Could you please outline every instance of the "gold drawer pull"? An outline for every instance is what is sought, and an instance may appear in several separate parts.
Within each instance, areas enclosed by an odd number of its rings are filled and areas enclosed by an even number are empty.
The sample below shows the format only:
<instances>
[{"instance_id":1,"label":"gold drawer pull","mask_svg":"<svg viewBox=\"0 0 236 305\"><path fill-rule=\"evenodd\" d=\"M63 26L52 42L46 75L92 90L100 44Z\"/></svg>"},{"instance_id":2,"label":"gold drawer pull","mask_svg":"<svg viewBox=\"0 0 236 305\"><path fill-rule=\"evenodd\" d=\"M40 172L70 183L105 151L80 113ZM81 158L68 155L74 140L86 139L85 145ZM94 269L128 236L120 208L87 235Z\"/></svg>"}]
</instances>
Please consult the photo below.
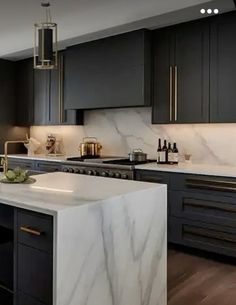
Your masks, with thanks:
<instances>
[{"instance_id":1,"label":"gold drawer pull","mask_svg":"<svg viewBox=\"0 0 236 305\"><path fill-rule=\"evenodd\" d=\"M196 228L197 229L188 227L185 226L183 229L183 233L188 234L190 234L201 237L210 238L220 241L223 241L236 244L236 238L230 236L230 234L224 233L218 231L214 232L215 231L211 232L213 230L205 231L204 229Z\"/></svg>"},{"instance_id":2,"label":"gold drawer pull","mask_svg":"<svg viewBox=\"0 0 236 305\"><path fill-rule=\"evenodd\" d=\"M21 226L20 229L22 231L36 236L40 236L42 233L42 232L35 230L25 226Z\"/></svg>"}]
</instances>

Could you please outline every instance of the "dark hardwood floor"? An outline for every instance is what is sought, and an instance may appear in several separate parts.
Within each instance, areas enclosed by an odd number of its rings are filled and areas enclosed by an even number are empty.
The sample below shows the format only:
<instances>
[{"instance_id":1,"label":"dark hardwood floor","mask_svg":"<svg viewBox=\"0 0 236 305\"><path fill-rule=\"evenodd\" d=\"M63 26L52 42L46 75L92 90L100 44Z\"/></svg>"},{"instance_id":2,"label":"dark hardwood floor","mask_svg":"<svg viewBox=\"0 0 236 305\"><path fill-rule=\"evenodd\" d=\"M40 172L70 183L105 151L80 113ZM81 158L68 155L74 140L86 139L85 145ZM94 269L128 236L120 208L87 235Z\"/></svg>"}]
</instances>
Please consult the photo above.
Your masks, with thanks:
<instances>
[{"instance_id":1,"label":"dark hardwood floor","mask_svg":"<svg viewBox=\"0 0 236 305\"><path fill-rule=\"evenodd\" d=\"M204 257L194 255L172 248L170 248L168 252L168 305L236 305L236 265L228 264L228 259L224 258L226 263Z\"/></svg>"}]
</instances>

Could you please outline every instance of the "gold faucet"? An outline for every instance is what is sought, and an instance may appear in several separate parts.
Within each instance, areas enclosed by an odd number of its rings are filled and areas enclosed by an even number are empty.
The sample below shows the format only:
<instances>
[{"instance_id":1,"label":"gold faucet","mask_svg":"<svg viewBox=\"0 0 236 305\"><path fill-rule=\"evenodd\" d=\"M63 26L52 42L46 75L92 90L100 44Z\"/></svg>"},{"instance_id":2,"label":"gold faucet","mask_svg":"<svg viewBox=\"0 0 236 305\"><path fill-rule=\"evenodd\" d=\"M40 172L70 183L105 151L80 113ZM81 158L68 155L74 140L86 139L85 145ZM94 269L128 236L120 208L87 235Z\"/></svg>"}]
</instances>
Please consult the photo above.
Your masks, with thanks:
<instances>
[{"instance_id":1,"label":"gold faucet","mask_svg":"<svg viewBox=\"0 0 236 305\"><path fill-rule=\"evenodd\" d=\"M8 170L8 145L11 144L28 144L29 140L28 142L28 138L27 136L27 140L15 141L6 141L4 145L4 156L1 161L1 166L2 164L4 174L6 174Z\"/></svg>"}]
</instances>

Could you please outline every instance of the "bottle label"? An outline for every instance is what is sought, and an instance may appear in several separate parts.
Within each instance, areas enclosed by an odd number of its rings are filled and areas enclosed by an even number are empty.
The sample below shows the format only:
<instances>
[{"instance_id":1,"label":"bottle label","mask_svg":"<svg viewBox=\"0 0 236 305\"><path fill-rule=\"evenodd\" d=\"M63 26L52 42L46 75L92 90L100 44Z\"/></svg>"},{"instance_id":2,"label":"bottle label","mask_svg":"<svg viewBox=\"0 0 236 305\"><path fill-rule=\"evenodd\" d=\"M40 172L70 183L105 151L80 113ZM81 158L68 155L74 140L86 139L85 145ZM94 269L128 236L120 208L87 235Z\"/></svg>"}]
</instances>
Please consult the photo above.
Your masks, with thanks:
<instances>
[{"instance_id":1,"label":"bottle label","mask_svg":"<svg viewBox=\"0 0 236 305\"><path fill-rule=\"evenodd\" d=\"M169 163L173 163L174 161L174 153L170 152L168 154L168 161Z\"/></svg>"},{"instance_id":2,"label":"bottle label","mask_svg":"<svg viewBox=\"0 0 236 305\"><path fill-rule=\"evenodd\" d=\"M160 161L158 161L162 163L166 162L166 152L165 151L161 151L160 153L159 151L159 157Z\"/></svg>"},{"instance_id":3,"label":"bottle label","mask_svg":"<svg viewBox=\"0 0 236 305\"><path fill-rule=\"evenodd\" d=\"M178 163L179 159L178 157L178 153L173 153L173 161L174 163Z\"/></svg>"},{"instance_id":4,"label":"bottle label","mask_svg":"<svg viewBox=\"0 0 236 305\"><path fill-rule=\"evenodd\" d=\"M157 155L157 163L160 163L160 152L158 150Z\"/></svg>"}]
</instances>

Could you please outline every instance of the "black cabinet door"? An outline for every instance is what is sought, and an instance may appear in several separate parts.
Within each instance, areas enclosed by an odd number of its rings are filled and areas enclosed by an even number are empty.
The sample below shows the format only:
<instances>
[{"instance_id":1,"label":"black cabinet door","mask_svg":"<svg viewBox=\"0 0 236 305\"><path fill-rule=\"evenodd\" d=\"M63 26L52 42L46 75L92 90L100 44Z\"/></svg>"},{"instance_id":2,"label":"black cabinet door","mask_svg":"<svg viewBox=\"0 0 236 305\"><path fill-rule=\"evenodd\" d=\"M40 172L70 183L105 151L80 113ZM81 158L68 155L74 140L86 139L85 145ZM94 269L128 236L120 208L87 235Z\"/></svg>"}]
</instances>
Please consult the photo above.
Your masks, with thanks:
<instances>
[{"instance_id":1,"label":"black cabinet door","mask_svg":"<svg viewBox=\"0 0 236 305\"><path fill-rule=\"evenodd\" d=\"M59 65L58 69L48 70L35 70L34 73L34 125L83 125L83 111L70 110L68 111L64 109L64 72L63 65L64 67L63 53L59 57Z\"/></svg>"},{"instance_id":2,"label":"black cabinet door","mask_svg":"<svg viewBox=\"0 0 236 305\"><path fill-rule=\"evenodd\" d=\"M154 31L153 38L153 67L154 71L153 76L153 94L154 92L152 115L152 122L161 124L164 123L171 123L173 119L173 76L174 54L174 45L173 32L168 29L163 29L161 30Z\"/></svg>"},{"instance_id":3,"label":"black cabinet door","mask_svg":"<svg viewBox=\"0 0 236 305\"><path fill-rule=\"evenodd\" d=\"M12 293L8 291L3 289L0 286L0 304L7 305L13 305L13 295ZM24 305L26 305L25 303Z\"/></svg>"},{"instance_id":4,"label":"black cabinet door","mask_svg":"<svg viewBox=\"0 0 236 305\"><path fill-rule=\"evenodd\" d=\"M34 80L33 63L33 59L26 59L16 63L16 121L18 126L29 126L33 124L34 120L34 97L33 86Z\"/></svg>"},{"instance_id":5,"label":"black cabinet door","mask_svg":"<svg viewBox=\"0 0 236 305\"><path fill-rule=\"evenodd\" d=\"M35 70L34 73L34 125L45 125L50 124L52 117L52 112L50 100L50 88L51 74L50 70Z\"/></svg>"},{"instance_id":6,"label":"black cabinet door","mask_svg":"<svg viewBox=\"0 0 236 305\"><path fill-rule=\"evenodd\" d=\"M150 39L147 31L142 30L132 32L82 44L68 49L66 52L65 63L65 109L86 109L107 108L137 106L144 106L150 104Z\"/></svg>"},{"instance_id":7,"label":"black cabinet door","mask_svg":"<svg viewBox=\"0 0 236 305\"><path fill-rule=\"evenodd\" d=\"M13 124L15 124L15 68L14 63L9 61L0 59L0 125Z\"/></svg>"},{"instance_id":8,"label":"black cabinet door","mask_svg":"<svg viewBox=\"0 0 236 305\"><path fill-rule=\"evenodd\" d=\"M17 301L16 305L44 305L44 304L40 302L37 300L36 300L28 295L27 295L23 293L18 293L17 300Z\"/></svg>"},{"instance_id":9,"label":"black cabinet door","mask_svg":"<svg viewBox=\"0 0 236 305\"><path fill-rule=\"evenodd\" d=\"M152 122L155 124L162 123L200 123L209 121L209 24L202 22L194 22L172 27L162 30L157 30L154 34L154 91L153 114Z\"/></svg>"},{"instance_id":10,"label":"black cabinet door","mask_svg":"<svg viewBox=\"0 0 236 305\"><path fill-rule=\"evenodd\" d=\"M220 122L225 123L232 123L236 122L236 87L235 85L236 81L235 77L236 63L236 42L235 38L236 32L236 13L229 13L221 16L217 16L211 26L211 93L211 104L210 119L212 123L216 123Z\"/></svg>"},{"instance_id":11,"label":"black cabinet door","mask_svg":"<svg viewBox=\"0 0 236 305\"><path fill-rule=\"evenodd\" d=\"M53 273L52 260L53 260L52 256L42 251L18 244L18 263L17 261L18 269L17 275L18 279L18 289L22 292L41 302L46 305L52 305L52 295Z\"/></svg>"},{"instance_id":12,"label":"black cabinet door","mask_svg":"<svg viewBox=\"0 0 236 305\"><path fill-rule=\"evenodd\" d=\"M204 22L192 22L194 23L184 24L176 27L175 34L175 55L174 78L174 86L175 86L173 94L174 102L174 108L173 118L176 123L200 123L209 122L209 24Z\"/></svg>"},{"instance_id":13,"label":"black cabinet door","mask_svg":"<svg viewBox=\"0 0 236 305\"><path fill-rule=\"evenodd\" d=\"M65 81L64 68L64 57L66 56L62 52L59 56L59 65L58 69L51 70L50 81L50 103L51 115L49 123L51 125L83 125L83 110L65 110L64 99L64 85Z\"/></svg>"}]
</instances>

